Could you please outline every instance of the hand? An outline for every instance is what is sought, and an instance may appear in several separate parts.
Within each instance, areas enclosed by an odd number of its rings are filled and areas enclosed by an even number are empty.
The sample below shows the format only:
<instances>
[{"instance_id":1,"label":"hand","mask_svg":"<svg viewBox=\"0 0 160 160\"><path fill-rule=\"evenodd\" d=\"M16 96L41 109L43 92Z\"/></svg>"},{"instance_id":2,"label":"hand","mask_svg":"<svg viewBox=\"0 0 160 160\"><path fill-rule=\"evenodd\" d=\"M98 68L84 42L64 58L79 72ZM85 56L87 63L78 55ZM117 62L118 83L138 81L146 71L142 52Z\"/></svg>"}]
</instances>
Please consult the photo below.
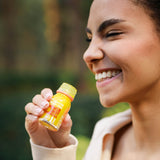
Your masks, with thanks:
<instances>
[{"instance_id":1,"label":"hand","mask_svg":"<svg viewBox=\"0 0 160 160\"><path fill-rule=\"evenodd\" d=\"M41 91L41 95L37 95L32 99L32 103L28 103L25 107L25 110L27 114L25 120L25 127L29 135L32 140L32 142L38 145L39 145L52 148L60 148L69 145L69 135L71 130L72 122L71 118L70 118L69 114L66 115L59 130L56 132L49 130L40 124L38 118L44 113L44 109L48 108L49 104L49 102L51 99L53 95L52 91L51 90L46 88Z\"/></svg>"}]
</instances>

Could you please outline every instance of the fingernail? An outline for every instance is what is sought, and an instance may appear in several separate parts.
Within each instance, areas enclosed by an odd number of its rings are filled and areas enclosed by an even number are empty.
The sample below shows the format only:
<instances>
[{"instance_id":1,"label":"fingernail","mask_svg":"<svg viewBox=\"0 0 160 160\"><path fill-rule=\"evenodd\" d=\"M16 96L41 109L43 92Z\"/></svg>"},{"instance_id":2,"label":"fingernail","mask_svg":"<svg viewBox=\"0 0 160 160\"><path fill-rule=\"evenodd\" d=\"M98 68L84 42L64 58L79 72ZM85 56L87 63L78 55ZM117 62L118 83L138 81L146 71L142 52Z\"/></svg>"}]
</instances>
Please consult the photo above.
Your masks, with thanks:
<instances>
[{"instance_id":1,"label":"fingernail","mask_svg":"<svg viewBox=\"0 0 160 160\"><path fill-rule=\"evenodd\" d=\"M38 114L39 114L44 111L40 108L38 108L34 111Z\"/></svg>"},{"instance_id":2,"label":"fingernail","mask_svg":"<svg viewBox=\"0 0 160 160\"><path fill-rule=\"evenodd\" d=\"M70 122L71 118L69 114L67 114L64 120L63 124L63 128L66 128L71 127L71 123Z\"/></svg>"},{"instance_id":3,"label":"fingernail","mask_svg":"<svg viewBox=\"0 0 160 160\"><path fill-rule=\"evenodd\" d=\"M48 93L44 95L44 98L48 100L50 100L52 98L52 94L50 93Z\"/></svg>"},{"instance_id":4,"label":"fingernail","mask_svg":"<svg viewBox=\"0 0 160 160\"><path fill-rule=\"evenodd\" d=\"M69 114L67 114L65 118L65 121L69 121L71 118Z\"/></svg>"},{"instance_id":5,"label":"fingernail","mask_svg":"<svg viewBox=\"0 0 160 160\"><path fill-rule=\"evenodd\" d=\"M49 102L45 101L44 100L41 104L41 105L43 108L47 108L49 106Z\"/></svg>"}]
</instances>

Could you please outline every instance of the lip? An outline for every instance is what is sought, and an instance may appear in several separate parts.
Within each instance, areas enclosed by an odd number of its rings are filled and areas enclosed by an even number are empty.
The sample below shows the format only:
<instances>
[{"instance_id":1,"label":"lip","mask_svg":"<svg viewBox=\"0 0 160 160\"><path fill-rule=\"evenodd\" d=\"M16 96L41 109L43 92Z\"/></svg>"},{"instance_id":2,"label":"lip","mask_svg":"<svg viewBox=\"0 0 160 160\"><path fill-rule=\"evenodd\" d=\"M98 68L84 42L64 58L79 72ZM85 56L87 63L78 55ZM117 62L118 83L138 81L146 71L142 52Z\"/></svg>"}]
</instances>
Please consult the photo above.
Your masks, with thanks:
<instances>
[{"instance_id":1,"label":"lip","mask_svg":"<svg viewBox=\"0 0 160 160\"><path fill-rule=\"evenodd\" d=\"M96 73L101 73L105 71L105 72L115 70L122 70L119 68L105 68L103 69L95 70L93 71L94 75Z\"/></svg>"},{"instance_id":2,"label":"lip","mask_svg":"<svg viewBox=\"0 0 160 160\"><path fill-rule=\"evenodd\" d=\"M105 87L105 86L110 84L120 77L121 75L122 77L122 72L120 73L114 77L113 77L109 79L106 79L108 78L101 80L103 81L96 81L96 87L99 88Z\"/></svg>"}]
</instances>

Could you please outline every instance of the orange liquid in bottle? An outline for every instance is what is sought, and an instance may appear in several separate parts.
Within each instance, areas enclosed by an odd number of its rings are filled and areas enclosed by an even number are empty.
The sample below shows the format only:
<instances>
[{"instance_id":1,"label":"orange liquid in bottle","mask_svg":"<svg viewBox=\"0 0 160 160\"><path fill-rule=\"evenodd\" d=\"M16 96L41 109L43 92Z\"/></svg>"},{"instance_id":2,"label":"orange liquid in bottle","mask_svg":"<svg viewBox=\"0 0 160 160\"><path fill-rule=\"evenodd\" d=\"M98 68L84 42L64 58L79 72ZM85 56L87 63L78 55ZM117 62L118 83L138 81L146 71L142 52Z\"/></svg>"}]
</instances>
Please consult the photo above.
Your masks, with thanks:
<instances>
[{"instance_id":1,"label":"orange liquid in bottle","mask_svg":"<svg viewBox=\"0 0 160 160\"><path fill-rule=\"evenodd\" d=\"M71 102L72 102L77 92L77 91L73 86L66 83L63 83L57 91L57 92L52 98L50 102L50 104L48 108L45 112L39 119L40 123L49 129L55 131L57 131L60 127L64 117L68 112L69 111L71 106Z\"/></svg>"}]
</instances>

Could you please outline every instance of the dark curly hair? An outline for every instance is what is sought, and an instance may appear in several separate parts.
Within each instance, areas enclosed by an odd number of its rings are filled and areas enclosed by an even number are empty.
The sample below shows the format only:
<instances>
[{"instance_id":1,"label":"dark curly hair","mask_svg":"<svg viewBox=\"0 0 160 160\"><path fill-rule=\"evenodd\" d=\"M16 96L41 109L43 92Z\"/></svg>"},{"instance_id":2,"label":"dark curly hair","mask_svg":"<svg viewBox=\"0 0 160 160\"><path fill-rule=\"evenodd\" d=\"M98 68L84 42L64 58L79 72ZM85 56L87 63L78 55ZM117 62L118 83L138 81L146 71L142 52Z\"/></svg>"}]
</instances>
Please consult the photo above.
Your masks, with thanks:
<instances>
[{"instance_id":1,"label":"dark curly hair","mask_svg":"<svg viewBox=\"0 0 160 160\"><path fill-rule=\"evenodd\" d=\"M132 2L141 7L144 8L144 9L146 12L151 18L154 22L155 24L155 26L159 34L160 34L160 0L131 0Z\"/></svg>"}]
</instances>

